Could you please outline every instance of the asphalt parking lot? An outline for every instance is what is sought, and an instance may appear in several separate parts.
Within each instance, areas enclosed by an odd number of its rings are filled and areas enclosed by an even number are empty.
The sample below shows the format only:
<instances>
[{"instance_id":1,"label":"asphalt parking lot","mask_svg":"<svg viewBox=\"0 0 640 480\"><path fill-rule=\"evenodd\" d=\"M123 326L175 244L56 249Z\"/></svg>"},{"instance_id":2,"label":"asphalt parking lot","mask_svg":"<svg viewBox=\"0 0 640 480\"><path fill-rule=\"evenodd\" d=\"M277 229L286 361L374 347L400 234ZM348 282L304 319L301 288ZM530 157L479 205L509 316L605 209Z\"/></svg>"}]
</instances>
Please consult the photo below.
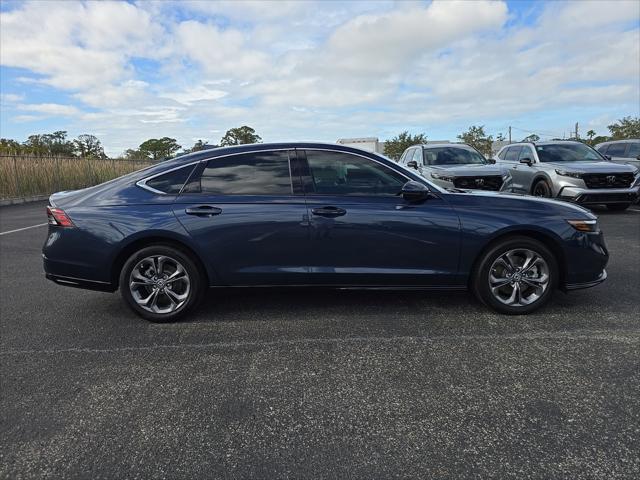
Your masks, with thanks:
<instances>
[{"instance_id":1,"label":"asphalt parking lot","mask_svg":"<svg viewBox=\"0 0 640 480\"><path fill-rule=\"evenodd\" d=\"M43 278L40 251L47 227L41 226L0 235L0 350L1 372L0 478L82 477L95 478L310 477L314 478L463 477L526 478L639 478L640 468L640 206L619 214L598 210L612 256L607 283L593 289L558 295L539 313L522 318L494 315L465 293L286 291L251 291L213 292L190 321L166 325L149 324L130 313L116 295L60 287ZM43 203L0 208L0 233L46 222Z\"/></svg>"}]
</instances>

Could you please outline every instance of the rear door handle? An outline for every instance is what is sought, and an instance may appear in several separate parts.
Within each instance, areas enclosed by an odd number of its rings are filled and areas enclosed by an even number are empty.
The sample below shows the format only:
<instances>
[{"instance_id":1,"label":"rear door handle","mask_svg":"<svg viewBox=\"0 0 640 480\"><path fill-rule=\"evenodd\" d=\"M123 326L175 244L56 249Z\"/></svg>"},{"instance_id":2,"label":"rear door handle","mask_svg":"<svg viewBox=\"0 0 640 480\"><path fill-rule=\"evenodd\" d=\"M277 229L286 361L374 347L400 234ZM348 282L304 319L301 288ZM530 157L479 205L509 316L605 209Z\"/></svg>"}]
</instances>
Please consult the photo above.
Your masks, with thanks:
<instances>
[{"instance_id":1,"label":"rear door handle","mask_svg":"<svg viewBox=\"0 0 640 480\"><path fill-rule=\"evenodd\" d=\"M210 217L222 213L222 209L214 206L208 205L200 205L193 207L189 207L185 209L185 214L192 215L204 217Z\"/></svg>"},{"instance_id":2,"label":"rear door handle","mask_svg":"<svg viewBox=\"0 0 640 480\"><path fill-rule=\"evenodd\" d=\"M311 212L315 215L329 218L333 218L345 215L347 212L346 210L338 207L330 206L323 207L317 207L312 209Z\"/></svg>"}]
</instances>

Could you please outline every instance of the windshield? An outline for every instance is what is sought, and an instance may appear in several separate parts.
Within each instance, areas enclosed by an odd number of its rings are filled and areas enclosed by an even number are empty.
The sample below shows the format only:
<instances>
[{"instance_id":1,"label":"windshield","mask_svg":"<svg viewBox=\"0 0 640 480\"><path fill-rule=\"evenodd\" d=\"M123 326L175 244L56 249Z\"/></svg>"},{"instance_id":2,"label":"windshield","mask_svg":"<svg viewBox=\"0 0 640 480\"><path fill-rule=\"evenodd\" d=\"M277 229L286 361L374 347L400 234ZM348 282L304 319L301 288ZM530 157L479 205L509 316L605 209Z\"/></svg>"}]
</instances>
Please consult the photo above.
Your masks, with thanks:
<instances>
[{"instance_id":1,"label":"windshield","mask_svg":"<svg viewBox=\"0 0 640 480\"><path fill-rule=\"evenodd\" d=\"M442 165L487 164L487 160L480 154L473 150L469 150L465 148L445 147L439 148L431 148L425 149L425 165Z\"/></svg>"},{"instance_id":2,"label":"windshield","mask_svg":"<svg viewBox=\"0 0 640 480\"><path fill-rule=\"evenodd\" d=\"M540 162L561 162L584 161L601 161L606 160L592 148L582 144L559 144L539 145L535 146Z\"/></svg>"}]
</instances>

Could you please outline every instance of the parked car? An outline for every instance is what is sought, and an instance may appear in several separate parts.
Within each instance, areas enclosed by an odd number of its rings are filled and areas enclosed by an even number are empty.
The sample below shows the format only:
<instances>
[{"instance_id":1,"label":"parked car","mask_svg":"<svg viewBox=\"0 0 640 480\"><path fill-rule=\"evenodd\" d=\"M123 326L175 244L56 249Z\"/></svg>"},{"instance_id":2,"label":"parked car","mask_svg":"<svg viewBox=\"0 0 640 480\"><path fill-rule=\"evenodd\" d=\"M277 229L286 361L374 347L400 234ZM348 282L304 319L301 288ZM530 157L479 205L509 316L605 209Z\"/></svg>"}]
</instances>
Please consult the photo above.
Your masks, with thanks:
<instances>
[{"instance_id":1,"label":"parked car","mask_svg":"<svg viewBox=\"0 0 640 480\"><path fill-rule=\"evenodd\" d=\"M640 139L630 139L626 140L618 140L600 143L593 147L612 161L618 163L628 164L640 169Z\"/></svg>"},{"instance_id":2,"label":"parked car","mask_svg":"<svg viewBox=\"0 0 640 480\"><path fill-rule=\"evenodd\" d=\"M404 152L399 161L401 165L416 170L421 176L443 188L453 188L496 191L510 190L511 179L508 169L500 165L495 165L493 161L487 159L473 147L463 144L429 144L425 145L416 145L409 148Z\"/></svg>"},{"instance_id":3,"label":"parked car","mask_svg":"<svg viewBox=\"0 0 640 480\"><path fill-rule=\"evenodd\" d=\"M570 290L593 286L605 280L608 254L596 216L581 207L554 201L490 192L446 191L417 174L377 154L343 146L314 143L251 144L205 151L182 156L94 187L51 195L48 209L49 231L43 250L44 268L47 278L61 285L107 291L120 290L125 301L137 314L152 321L172 321L191 310L204 295L219 295L213 288L237 286L292 286L381 289L472 290L484 303L504 314L529 314L546 303L555 289Z\"/></svg>"},{"instance_id":4,"label":"parked car","mask_svg":"<svg viewBox=\"0 0 640 480\"><path fill-rule=\"evenodd\" d=\"M571 201L584 205L604 204L611 210L623 210L637 200L640 188L640 177L637 169L630 165L623 165L611 162L597 151L581 142L571 141L534 142L516 143L503 147L497 155L497 162L510 167L513 192Z\"/></svg>"}]
</instances>

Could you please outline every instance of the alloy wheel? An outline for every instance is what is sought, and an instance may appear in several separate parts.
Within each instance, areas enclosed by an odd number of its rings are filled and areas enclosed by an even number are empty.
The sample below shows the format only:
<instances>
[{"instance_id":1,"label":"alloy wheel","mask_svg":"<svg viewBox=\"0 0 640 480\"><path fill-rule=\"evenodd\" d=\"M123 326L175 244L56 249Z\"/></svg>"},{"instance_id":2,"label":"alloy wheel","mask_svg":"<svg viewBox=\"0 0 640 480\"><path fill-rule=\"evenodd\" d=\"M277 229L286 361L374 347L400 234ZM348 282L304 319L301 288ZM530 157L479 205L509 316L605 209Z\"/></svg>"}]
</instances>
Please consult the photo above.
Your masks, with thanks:
<instances>
[{"instance_id":1,"label":"alloy wheel","mask_svg":"<svg viewBox=\"0 0 640 480\"><path fill-rule=\"evenodd\" d=\"M512 249L499 256L493 263L489 272L489 285L492 295L500 302L509 306L516 307L529 305L536 301L543 295L550 283L550 270L548 264L541 255L531 249Z\"/></svg>"},{"instance_id":2,"label":"alloy wheel","mask_svg":"<svg viewBox=\"0 0 640 480\"><path fill-rule=\"evenodd\" d=\"M174 312L185 304L189 298L191 290L191 282L187 271L179 261L166 255L153 255L142 259L132 269L129 280L130 293L137 304L144 310L158 314L165 314Z\"/></svg>"}]
</instances>

